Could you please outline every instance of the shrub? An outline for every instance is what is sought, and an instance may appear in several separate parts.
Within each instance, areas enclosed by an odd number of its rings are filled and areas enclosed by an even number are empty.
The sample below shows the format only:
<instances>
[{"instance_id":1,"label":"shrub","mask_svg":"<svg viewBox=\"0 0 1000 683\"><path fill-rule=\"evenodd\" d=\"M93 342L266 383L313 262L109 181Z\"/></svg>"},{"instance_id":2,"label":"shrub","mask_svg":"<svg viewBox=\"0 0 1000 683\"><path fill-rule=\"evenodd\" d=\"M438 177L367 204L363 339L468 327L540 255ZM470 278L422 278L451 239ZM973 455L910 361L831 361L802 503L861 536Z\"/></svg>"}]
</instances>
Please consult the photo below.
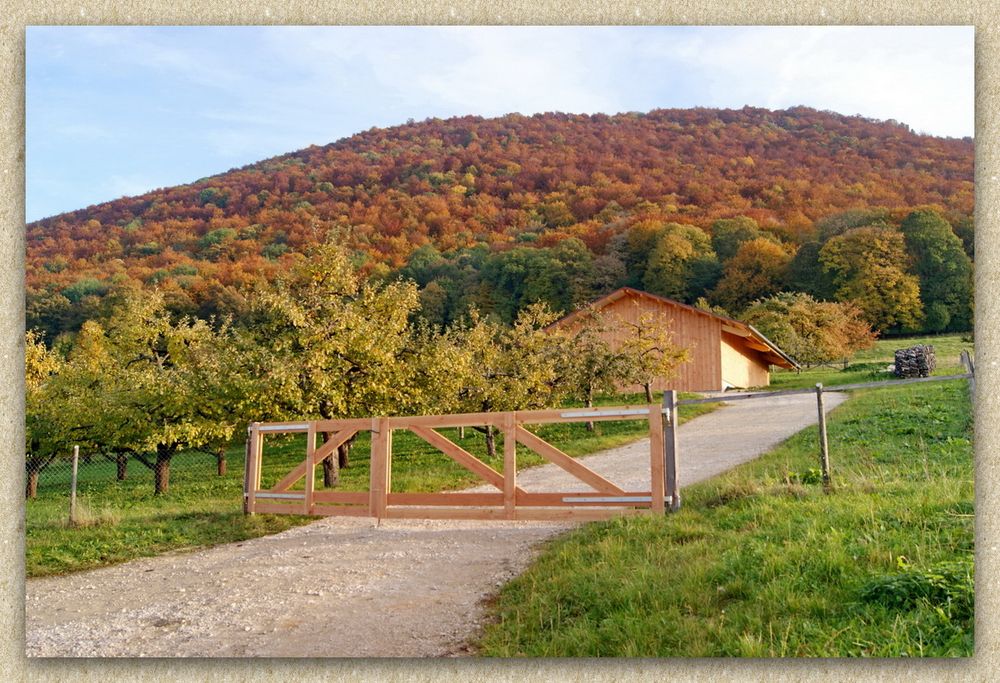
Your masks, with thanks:
<instances>
[{"instance_id":1,"label":"shrub","mask_svg":"<svg viewBox=\"0 0 1000 683\"><path fill-rule=\"evenodd\" d=\"M942 609L950 616L956 618L970 618L974 611L973 560L941 563L926 569L912 568L901 556L897 562L901 572L875 577L862 586L859 595L862 602L881 604L891 609L908 610L924 605Z\"/></svg>"}]
</instances>

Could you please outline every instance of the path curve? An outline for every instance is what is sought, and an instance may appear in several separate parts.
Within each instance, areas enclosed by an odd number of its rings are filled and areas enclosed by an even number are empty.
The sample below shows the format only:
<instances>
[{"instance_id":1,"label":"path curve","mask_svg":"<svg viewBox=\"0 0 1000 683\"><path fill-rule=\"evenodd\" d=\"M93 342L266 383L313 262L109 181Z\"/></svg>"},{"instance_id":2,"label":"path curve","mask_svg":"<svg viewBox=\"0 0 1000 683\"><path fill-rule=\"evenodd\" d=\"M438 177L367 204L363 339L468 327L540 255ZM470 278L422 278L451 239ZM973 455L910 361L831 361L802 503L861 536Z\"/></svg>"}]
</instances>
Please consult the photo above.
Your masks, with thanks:
<instances>
[{"instance_id":1,"label":"path curve","mask_svg":"<svg viewBox=\"0 0 1000 683\"><path fill-rule=\"evenodd\" d=\"M541 542L573 526L565 523L462 521L385 520L378 524L367 518L328 518L274 535L192 552L181 552L64 576L26 581L26 653L30 656L235 656L316 657L437 656L462 654L462 646L479 628L484 615L482 600L529 565ZM682 425L679 429L681 486L695 483L758 456L816 420L815 397L804 395L738 401ZM648 439L586 457L587 465L632 490L648 489ZM556 486L569 490L577 484L560 469L550 465L518 472L518 483L527 490ZM846 399L845 394L829 393L824 397L828 411Z\"/></svg>"}]
</instances>

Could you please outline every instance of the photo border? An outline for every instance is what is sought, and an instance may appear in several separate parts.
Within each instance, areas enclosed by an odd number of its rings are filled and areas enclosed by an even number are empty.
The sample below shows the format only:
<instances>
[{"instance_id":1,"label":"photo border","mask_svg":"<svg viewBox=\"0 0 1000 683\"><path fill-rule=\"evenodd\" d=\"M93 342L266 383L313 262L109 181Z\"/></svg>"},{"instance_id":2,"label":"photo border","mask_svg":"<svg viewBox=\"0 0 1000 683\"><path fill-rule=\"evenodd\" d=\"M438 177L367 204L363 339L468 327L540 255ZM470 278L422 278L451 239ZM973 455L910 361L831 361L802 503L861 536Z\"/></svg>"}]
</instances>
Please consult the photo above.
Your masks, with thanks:
<instances>
[{"instance_id":1,"label":"photo border","mask_svg":"<svg viewBox=\"0 0 1000 683\"><path fill-rule=\"evenodd\" d=\"M10 77L1 84L3 181L0 185L0 345L0 449L10 455L23 449L24 252L24 30L27 25L90 24L240 25L301 24L502 24L817 25L840 24L891 25L974 25L976 29L976 310L977 392L975 438L976 468L976 656L964 659L755 660L733 659L614 659L610 660L390 659L26 659L24 653L24 529L23 468L14 456L0 459L0 498L8 512L0 517L0 578L0 669L9 680L196 680L282 681L294 675L300 680L325 680L342 676L357 680L466 680L472 676L501 680L660 680L665 677L714 682L753 679L837 681L859 677L921 681L987 680L989 671L1000 669L996 623L998 574L996 570L1000 474L994 453L1000 451L1000 394L990 393L1000 369L996 362L1000 323L1000 253L998 182L1000 99L1000 16L984 2L962 12L947 1L885 2L850 0L826 8L820 0L750 0L737 10L728 2L679 3L594 1L515 1L451 4L441 0L367 3L364 7L330 7L317 0L271 3L264 0L194 0L183 10L177 2L27 0L9 11L0 32L0 52Z\"/></svg>"}]
</instances>

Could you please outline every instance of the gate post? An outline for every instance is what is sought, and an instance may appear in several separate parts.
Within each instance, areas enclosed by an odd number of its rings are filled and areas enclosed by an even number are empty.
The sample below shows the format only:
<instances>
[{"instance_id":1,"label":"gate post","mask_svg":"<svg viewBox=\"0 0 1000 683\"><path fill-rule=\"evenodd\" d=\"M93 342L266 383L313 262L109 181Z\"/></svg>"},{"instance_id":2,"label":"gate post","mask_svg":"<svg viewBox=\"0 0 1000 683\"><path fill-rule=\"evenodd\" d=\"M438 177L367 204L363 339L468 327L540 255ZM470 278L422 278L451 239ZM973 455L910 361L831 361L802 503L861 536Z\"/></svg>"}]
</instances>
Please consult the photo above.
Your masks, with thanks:
<instances>
[{"instance_id":1,"label":"gate post","mask_svg":"<svg viewBox=\"0 0 1000 683\"><path fill-rule=\"evenodd\" d=\"M306 469L305 476L304 509L303 514L308 515L313 514L314 504L315 480L315 466L316 422L310 422L307 433L306 452Z\"/></svg>"},{"instance_id":2,"label":"gate post","mask_svg":"<svg viewBox=\"0 0 1000 683\"><path fill-rule=\"evenodd\" d=\"M254 515L255 493L259 479L258 448L259 434L257 428L258 423L254 422L248 426L247 432L246 451L244 466L244 513L248 515Z\"/></svg>"},{"instance_id":3,"label":"gate post","mask_svg":"<svg viewBox=\"0 0 1000 683\"><path fill-rule=\"evenodd\" d=\"M663 424L663 455L664 461L665 495L671 498L670 510L675 512L680 509L681 501L679 486L678 465L678 440L677 429L678 425L677 404L677 394L676 390L669 389L664 391L662 401L664 417Z\"/></svg>"},{"instance_id":4,"label":"gate post","mask_svg":"<svg viewBox=\"0 0 1000 683\"><path fill-rule=\"evenodd\" d=\"M650 474L651 482L651 512L656 513L664 513L666 492L665 453L664 441L666 426L666 417L663 412L660 405L650 403L649 407Z\"/></svg>"},{"instance_id":5,"label":"gate post","mask_svg":"<svg viewBox=\"0 0 1000 683\"><path fill-rule=\"evenodd\" d=\"M504 457L503 475L504 479L504 498L505 518L510 519L516 519L516 416L515 412L506 412L503 419Z\"/></svg>"},{"instance_id":6,"label":"gate post","mask_svg":"<svg viewBox=\"0 0 1000 683\"><path fill-rule=\"evenodd\" d=\"M371 428L371 458L370 481L369 512L370 516L380 519L386 516L387 506L387 491L389 483L389 463L391 447L391 440L388 417L373 418Z\"/></svg>"}]
</instances>

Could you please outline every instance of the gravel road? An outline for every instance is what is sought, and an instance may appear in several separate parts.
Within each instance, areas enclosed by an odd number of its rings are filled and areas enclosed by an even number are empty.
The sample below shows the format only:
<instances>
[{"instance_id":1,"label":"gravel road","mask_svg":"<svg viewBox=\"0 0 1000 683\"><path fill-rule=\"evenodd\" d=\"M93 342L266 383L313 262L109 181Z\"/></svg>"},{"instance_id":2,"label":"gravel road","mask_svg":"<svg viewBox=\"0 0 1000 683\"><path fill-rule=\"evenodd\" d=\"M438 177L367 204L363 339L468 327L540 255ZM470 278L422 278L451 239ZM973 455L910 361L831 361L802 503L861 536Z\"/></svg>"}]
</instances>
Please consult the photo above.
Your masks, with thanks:
<instances>
[{"instance_id":1,"label":"gravel road","mask_svg":"<svg viewBox=\"0 0 1000 683\"><path fill-rule=\"evenodd\" d=\"M313 657L444 656L465 654L464 644L479 630L484 614L482 601L528 565L543 541L571 527L566 523L525 522L388 520L378 524L369 518L328 518L268 537L196 551L176 553L61 577L33 579L26 582L26 654L37 657L234 656ZM815 398L808 395L737 401L680 426L681 486L703 480L759 455L816 420ZM629 490L649 489L647 439L585 458L587 465ZM518 484L527 490L557 487L561 490L582 490L577 481L553 465L518 472ZM824 396L830 410L847 396L833 393Z\"/></svg>"}]
</instances>

